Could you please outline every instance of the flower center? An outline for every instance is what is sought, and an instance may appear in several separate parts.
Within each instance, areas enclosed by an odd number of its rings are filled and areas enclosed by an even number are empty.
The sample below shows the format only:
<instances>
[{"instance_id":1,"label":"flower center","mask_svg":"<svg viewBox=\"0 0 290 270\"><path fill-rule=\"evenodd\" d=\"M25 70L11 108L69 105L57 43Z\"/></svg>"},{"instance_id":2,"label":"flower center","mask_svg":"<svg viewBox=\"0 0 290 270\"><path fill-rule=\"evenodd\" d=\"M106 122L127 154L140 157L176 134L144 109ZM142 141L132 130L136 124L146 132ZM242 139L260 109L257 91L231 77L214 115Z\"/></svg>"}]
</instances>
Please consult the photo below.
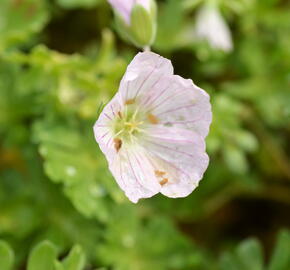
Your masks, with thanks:
<instances>
[{"instance_id":1,"label":"flower center","mask_svg":"<svg viewBox=\"0 0 290 270\"><path fill-rule=\"evenodd\" d=\"M143 124L143 121L138 122L134 122L134 121L132 122L126 122L124 123L126 131L131 134L133 134L137 132L140 132L141 131L139 127L139 126Z\"/></svg>"},{"instance_id":2,"label":"flower center","mask_svg":"<svg viewBox=\"0 0 290 270\"><path fill-rule=\"evenodd\" d=\"M142 131L142 125L144 122L138 109L139 108L133 105L135 104L127 104L124 109L123 112L119 112L114 124L114 137L120 139L125 142L132 142Z\"/></svg>"}]
</instances>

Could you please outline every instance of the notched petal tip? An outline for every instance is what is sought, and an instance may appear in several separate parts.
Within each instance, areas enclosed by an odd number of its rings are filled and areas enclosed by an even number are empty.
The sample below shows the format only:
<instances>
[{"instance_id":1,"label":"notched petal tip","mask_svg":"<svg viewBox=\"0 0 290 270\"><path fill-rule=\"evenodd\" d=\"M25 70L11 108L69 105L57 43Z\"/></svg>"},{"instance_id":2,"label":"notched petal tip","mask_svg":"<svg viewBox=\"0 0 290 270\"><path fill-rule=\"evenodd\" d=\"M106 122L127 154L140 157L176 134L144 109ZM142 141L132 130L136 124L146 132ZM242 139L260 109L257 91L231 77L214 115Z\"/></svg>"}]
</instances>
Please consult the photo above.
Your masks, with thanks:
<instances>
[{"instance_id":1,"label":"notched petal tip","mask_svg":"<svg viewBox=\"0 0 290 270\"><path fill-rule=\"evenodd\" d=\"M134 58L127 68L127 71L134 70L144 71L145 69L150 68L154 68L156 73L157 72L161 72L165 75L167 74L172 76L173 72L173 67L171 61L155 53L151 52L139 52Z\"/></svg>"},{"instance_id":2,"label":"notched petal tip","mask_svg":"<svg viewBox=\"0 0 290 270\"><path fill-rule=\"evenodd\" d=\"M157 191L153 193L148 194L142 190L135 189L133 189L129 191L127 190L125 190L125 194L126 196L132 203L136 204L141 201L139 200L150 198L156 195L160 190Z\"/></svg>"},{"instance_id":3,"label":"notched petal tip","mask_svg":"<svg viewBox=\"0 0 290 270\"><path fill-rule=\"evenodd\" d=\"M191 184L186 186L176 185L164 185L161 190L160 193L170 198L183 198L188 196L197 188L198 184Z\"/></svg>"}]
</instances>

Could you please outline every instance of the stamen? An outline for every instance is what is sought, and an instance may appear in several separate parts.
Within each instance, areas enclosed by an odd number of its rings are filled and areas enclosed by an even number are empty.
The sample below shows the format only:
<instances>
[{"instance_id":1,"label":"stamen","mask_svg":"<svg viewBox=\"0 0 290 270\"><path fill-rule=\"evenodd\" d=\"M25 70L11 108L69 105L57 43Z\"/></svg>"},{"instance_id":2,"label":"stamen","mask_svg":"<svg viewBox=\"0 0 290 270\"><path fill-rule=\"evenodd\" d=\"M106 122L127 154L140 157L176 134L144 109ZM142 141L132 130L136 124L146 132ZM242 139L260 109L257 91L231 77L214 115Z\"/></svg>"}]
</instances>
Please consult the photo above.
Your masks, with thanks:
<instances>
[{"instance_id":1,"label":"stamen","mask_svg":"<svg viewBox=\"0 0 290 270\"><path fill-rule=\"evenodd\" d=\"M132 117L133 119L134 121L139 111L139 107L138 109L137 107Z\"/></svg>"},{"instance_id":2,"label":"stamen","mask_svg":"<svg viewBox=\"0 0 290 270\"><path fill-rule=\"evenodd\" d=\"M138 135L138 133L143 133L142 125L144 124L144 121L140 121L139 108L129 107L131 106L125 106L124 110L121 112L122 111L117 112L118 118L115 123L114 132L117 133L113 136L115 137L120 136L123 141L123 142L127 140L127 138L132 142L135 140ZM132 99L133 100L127 100L126 103L132 104L136 101Z\"/></svg>"},{"instance_id":3,"label":"stamen","mask_svg":"<svg viewBox=\"0 0 290 270\"><path fill-rule=\"evenodd\" d=\"M118 136L126 130L123 129L121 130L117 133L116 132L115 137L117 137Z\"/></svg>"}]
</instances>

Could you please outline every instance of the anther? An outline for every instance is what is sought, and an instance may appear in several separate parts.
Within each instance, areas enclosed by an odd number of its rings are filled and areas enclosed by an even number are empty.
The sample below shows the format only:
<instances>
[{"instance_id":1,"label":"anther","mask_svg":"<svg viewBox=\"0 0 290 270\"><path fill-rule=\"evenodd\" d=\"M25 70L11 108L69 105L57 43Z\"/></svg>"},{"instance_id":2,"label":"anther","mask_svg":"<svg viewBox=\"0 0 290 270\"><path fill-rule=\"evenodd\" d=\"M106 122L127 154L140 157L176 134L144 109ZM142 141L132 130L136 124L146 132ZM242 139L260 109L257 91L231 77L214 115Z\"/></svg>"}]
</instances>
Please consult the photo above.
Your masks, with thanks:
<instances>
[{"instance_id":1,"label":"anther","mask_svg":"<svg viewBox=\"0 0 290 270\"><path fill-rule=\"evenodd\" d=\"M147 117L150 123L155 125L156 124L160 123L159 122L158 118L154 115L150 113L150 114L147 115Z\"/></svg>"},{"instance_id":2,"label":"anther","mask_svg":"<svg viewBox=\"0 0 290 270\"><path fill-rule=\"evenodd\" d=\"M164 178L159 182L161 186L166 185L164 184L168 183L168 179L166 178Z\"/></svg>"},{"instance_id":3,"label":"anther","mask_svg":"<svg viewBox=\"0 0 290 270\"><path fill-rule=\"evenodd\" d=\"M135 103L135 99L128 99L127 101L126 99L125 105L131 105Z\"/></svg>"},{"instance_id":4,"label":"anther","mask_svg":"<svg viewBox=\"0 0 290 270\"><path fill-rule=\"evenodd\" d=\"M156 177L163 177L166 173L162 171L156 170L155 169L155 173L154 171Z\"/></svg>"},{"instance_id":5,"label":"anther","mask_svg":"<svg viewBox=\"0 0 290 270\"><path fill-rule=\"evenodd\" d=\"M118 153L122 146L122 140L118 138L115 138L114 141L114 145L115 149L117 152Z\"/></svg>"}]
</instances>

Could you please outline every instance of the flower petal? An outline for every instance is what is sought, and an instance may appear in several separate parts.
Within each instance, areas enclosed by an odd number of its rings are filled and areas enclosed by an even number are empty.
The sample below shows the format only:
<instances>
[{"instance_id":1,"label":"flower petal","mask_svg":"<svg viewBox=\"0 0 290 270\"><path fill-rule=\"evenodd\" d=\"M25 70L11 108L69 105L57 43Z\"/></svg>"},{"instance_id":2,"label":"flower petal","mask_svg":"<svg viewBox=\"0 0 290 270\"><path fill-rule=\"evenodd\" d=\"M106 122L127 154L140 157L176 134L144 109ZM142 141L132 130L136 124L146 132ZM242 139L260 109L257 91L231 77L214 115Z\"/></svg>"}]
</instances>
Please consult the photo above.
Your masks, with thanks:
<instances>
[{"instance_id":1,"label":"flower petal","mask_svg":"<svg viewBox=\"0 0 290 270\"><path fill-rule=\"evenodd\" d=\"M203 137L207 136L212 118L211 107L208 94L203 90L198 87L190 80L183 79L182 77L175 75L168 78L164 78L159 82L159 86L163 84L163 87L154 88L146 94L145 102L142 106L146 106L148 112L155 116L159 123L165 126L176 127L182 128L194 131L201 135Z\"/></svg>"},{"instance_id":2,"label":"flower petal","mask_svg":"<svg viewBox=\"0 0 290 270\"><path fill-rule=\"evenodd\" d=\"M160 191L161 187L156 178L154 174L154 168L147 157L145 153L145 149L137 145L133 146L128 149L122 149L119 153L115 155L115 159L110 166L110 170L111 170L117 182L126 195L132 202L137 203L139 199L151 197L156 194Z\"/></svg>"},{"instance_id":3,"label":"flower petal","mask_svg":"<svg viewBox=\"0 0 290 270\"><path fill-rule=\"evenodd\" d=\"M170 61L154 53L150 52L146 52L142 53L138 53L128 67L126 72L121 82L119 90L121 94L124 103L128 100L133 100L141 96L141 97L150 89L159 82L162 78L173 74L173 69L172 65Z\"/></svg>"},{"instance_id":4,"label":"flower petal","mask_svg":"<svg viewBox=\"0 0 290 270\"><path fill-rule=\"evenodd\" d=\"M196 34L197 38L207 40L212 47L218 49L225 50L223 51L228 52L233 49L233 45L231 33L229 28L227 24L217 7L213 6L208 6L206 5L199 10L197 17L196 30Z\"/></svg>"},{"instance_id":5,"label":"flower petal","mask_svg":"<svg viewBox=\"0 0 290 270\"><path fill-rule=\"evenodd\" d=\"M163 167L157 170L166 172L167 183L163 185L160 192L169 197L184 197L191 193L197 186L199 181L202 177L208 165L209 159L205 151L205 143L203 138L198 134L192 131L173 127L168 128L160 126L151 127L146 129L148 135L149 136L143 139L143 146Z\"/></svg>"},{"instance_id":6,"label":"flower petal","mask_svg":"<svg viewBox=\"0 0 290 270\"><path fill-rule=\"evenodd\" d=\"M121 189L125 191L126 195L132 202L136 203L141 198L147 198L152 196L159 192L161 187L154 174L154 168L144 154L144 150L139 145L123 145L117 152L114 142L114 136L112 128L112 122L116 118L123 107L120 103L120 97L118 92L111 101L106 106L94 126L94 131L95 137L102 151L105 155L109 164L110 169Z\"/></svg>"},{"instance_id":7,"label":"flower petal","mask_svg":"<svg viewBox=\"0 0 290 270\"><path fill-rule=\"evenodd\" d=\"M111 5L119 14L125 21L128 25L130 24L131 14L134 5L139 4L149 11L150 10L151 0L108 0L108 1Z\"/></svg>"},{"instance_id":8,"label":"flower petal","mask_svg":"<svg viewBox=\"0 0 290 270\"><path fill-rule=\"evenodd\" d=\"M105 107L99 117L94 126L94 132L95 138L99 145L101 150L105 155L109 163L113 161L116 151L114 145L114 139L112 127L112 124L115 118L118 117L118 112L122 111L122 106L120 103L120 97L118 92L113 98Z\"/></svg>"},{"instance_id":9,"label":"flower petal","mask_svg":"<svg viewBox=\"0 0 290 270\"><path fill-rule=\"evenodd\" d=\"M130 22L131 11L134 3L134 0L125 0L127 1L121 0L108 0L108 1L111 5L120 15L125 21L128 25Z\"/></svg>"}]
</instances>

